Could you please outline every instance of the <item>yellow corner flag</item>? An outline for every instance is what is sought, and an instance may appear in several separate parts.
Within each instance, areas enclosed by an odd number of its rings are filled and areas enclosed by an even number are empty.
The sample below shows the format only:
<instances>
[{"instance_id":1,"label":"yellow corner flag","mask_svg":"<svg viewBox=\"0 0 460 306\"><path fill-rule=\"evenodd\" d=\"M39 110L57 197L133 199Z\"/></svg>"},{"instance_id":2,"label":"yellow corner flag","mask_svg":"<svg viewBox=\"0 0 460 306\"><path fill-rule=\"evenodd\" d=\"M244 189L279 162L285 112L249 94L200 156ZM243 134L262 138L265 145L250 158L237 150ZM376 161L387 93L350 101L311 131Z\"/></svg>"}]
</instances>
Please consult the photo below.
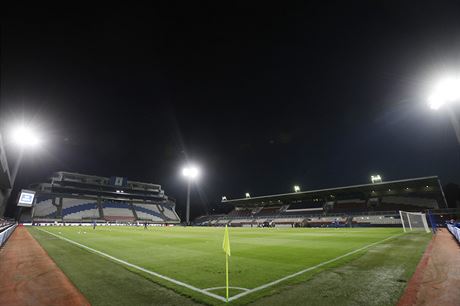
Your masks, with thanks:
<instances>
[{"instance_id":1,"label":"yellow corner flag","mask_svg":"<svg viewBox=\"0 0 460 306\"><path fill-rule=\"evenodd\" d=\"M231 256L230 245L228 230L228 228L226 224L225 229L223 244L223 249L226 255L226 299L228 303L229 291L229 286L228 267L228 257Z\"/></svg>"},{"instance_id":2,"label":"yellow corner flag","mask_svg":"<svg viewBox=\"0 0 460 306\"><path fill-rule=\"evenodd\" d=\"M226 254L226 255L231 256L230 245L229 237L228 232L228 228L226 224L225 229L223 244L223 249Z\"/></svg>"}]
</instances>

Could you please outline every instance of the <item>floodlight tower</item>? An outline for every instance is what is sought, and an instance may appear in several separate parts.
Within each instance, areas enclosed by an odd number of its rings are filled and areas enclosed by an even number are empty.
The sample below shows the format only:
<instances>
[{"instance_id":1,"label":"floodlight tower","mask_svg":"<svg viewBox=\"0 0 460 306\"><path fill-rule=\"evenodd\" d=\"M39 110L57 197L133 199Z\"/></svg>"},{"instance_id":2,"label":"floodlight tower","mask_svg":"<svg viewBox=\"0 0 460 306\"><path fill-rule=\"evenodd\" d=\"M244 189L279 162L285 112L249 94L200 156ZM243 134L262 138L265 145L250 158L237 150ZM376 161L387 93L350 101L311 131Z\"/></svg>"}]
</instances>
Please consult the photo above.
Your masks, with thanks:
<instances>
[{"instance_id":1,"label":"floodlight tower","mask_svg":"<svg viewBox=\"0 0 460 306\"><path fill-rule=\"evenodd\" d=\"M460 144L460 124L451 106L454 103L460 103L460 77L456 77L447 77L439 81L435 86L432 93L428 98L428 104L431 109L436 111L443 107L447 110L459 144Z\"/></svg>"},{"instance_id":2,"label":"floodlight tower","mask_svg":"<svg viewBox=\"0 0 460 306\"><path fill-rule=\"evenodd\" d=\"M186 212L186 225L190 225L190 201L191 183L198 178L200 173L200 169L198 167L194 166L186 166L188 167L184 167L182 171L182 175L186 178L188 182L187 189L187 193Z\"/></svg>"},{"instance_id":3,"label":"floodlight tower","mask_svg":"<svg viewBox=\"0 0 460 306\"><path fill-rule=\"evenodd\" d=\"M294 185L293 189L294 187L294 192L297 192L295 193L300 192L300 186L296 185Z\"/></svg>"},{"instance_id":4,"label":"floodlight tower","mask_svg":"<svg viewBox=\"0 0 460 306\"><path fill-rule=\"evenodd\" d=\"M16 161L12 170L10 173L10 187L7 191L5 195L2 203L0 203L0 217L3 213L2 209L3 210L6 206L9 198L14 187L18 172L22 162L23 156L27 150L32 150L38 146L42 142L37 132L29 126L23 125L14 126L11 130L10 138L15 145L19 148Z\"/></svg>"}]
</instances>

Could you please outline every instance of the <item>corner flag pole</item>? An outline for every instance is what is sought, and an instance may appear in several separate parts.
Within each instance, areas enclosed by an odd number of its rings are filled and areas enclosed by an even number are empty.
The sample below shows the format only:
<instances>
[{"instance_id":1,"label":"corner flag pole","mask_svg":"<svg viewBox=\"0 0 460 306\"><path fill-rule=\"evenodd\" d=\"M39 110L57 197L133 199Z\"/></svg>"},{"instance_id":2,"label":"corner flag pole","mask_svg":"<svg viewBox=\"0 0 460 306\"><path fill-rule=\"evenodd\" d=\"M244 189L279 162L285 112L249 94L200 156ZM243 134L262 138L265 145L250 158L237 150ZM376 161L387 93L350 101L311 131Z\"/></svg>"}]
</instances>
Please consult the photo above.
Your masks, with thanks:
<instances>
[{"instance_id":1,"label":"corner flag pole","mask_svg":"<svg viewBox=\"0 0 460 306\"><path fill-rule=\"evenodd\" d=\"M229 293L229 284L228 267L228 254L226 254L226 299L228 303Z\"/></svg>"},{"instance_id":2,"label":"corner flag pole","mask_svg":"<svg viewBox=\"0 0 460 306\"><path fill-rule=\"evenodd\" d=\"M225 228L223 244L223 249L226 255L226 300L228 303L229 293L229 280L228 261L228 257L231 256L230 245L227 225L226 224Z\"/></svg>"}]
</instances>

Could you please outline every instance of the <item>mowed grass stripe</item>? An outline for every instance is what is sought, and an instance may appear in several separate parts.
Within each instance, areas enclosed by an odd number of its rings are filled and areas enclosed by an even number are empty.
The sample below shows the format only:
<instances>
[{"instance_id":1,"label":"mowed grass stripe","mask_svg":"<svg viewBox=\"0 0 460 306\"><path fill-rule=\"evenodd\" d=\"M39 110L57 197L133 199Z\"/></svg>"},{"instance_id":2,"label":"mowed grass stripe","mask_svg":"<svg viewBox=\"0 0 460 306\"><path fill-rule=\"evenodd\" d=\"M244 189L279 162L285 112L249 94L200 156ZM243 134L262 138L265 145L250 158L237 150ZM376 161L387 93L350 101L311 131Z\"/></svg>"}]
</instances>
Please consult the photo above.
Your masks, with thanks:
<instances>
[{"instance_id":1,"label":"mowed grass stripe","mask_svg":"<svg viewBox=\"0 0 460 306\"><path fill-rule=\"evenodd\" d=\"M402 235L403 234L397 234L399 235L394 235L377 242L371 244L360 248L356 250L337 257L326 261L311 267L305 269L282 278L249 290L229 298L229 301L235 300L251 293L262 290L269 287L273 286L285 281L321 267L337 261L349 256L357 253L369 248L386 241Z\"/></svg>"},{"instance_id":2,"label":"mowed grass stripe","mask_svg":"<svg viewBox=\"0 0 460 306\"><path fill-rule=\"evenodd\" d=\"M302 282L292 283L288 286L274 286L269 289L237 299L234 303L240 305L247 305L250 301L253 306L269 306L288 305L292 306L315 305L334 305L349 306L364 305L371 306L396 305L428 244L433 235L422 232L420 233L408 233L376 245L357 257L353 256L353 260L336 265L332 264L326 269ZM258 295L259 299L255 299Z\"/></svg>"},{"instance_id":3,"label":"mowed grass stripe","mask_svg":"<svg viewBox=\"0 0 460 306\"><path fill-rule=\"evenodd\" d=\"M40 230L65 241L90 251L99 255L110 259L116 262L130 267L162 279L172 283L203 294L217 299L222 301L226 301L226 299L222 297L206 291L195 287L191 285L177 280L160 274L143 268L125 261L112 256L103 252L94 249L59 235L50 232L42 229Z\"/></svg>"},{"instance_id":4,"label":"mowed grass stripe","mask_svg":"<svg viewBox=\"0 0 460 306\"><path fill-rule=\"evenodd\" d=\"M147 230L124 227L100 227L93 231L91 228L77 227L54 227L47 230L56 233L61 230L63 236L88 246L139 266L202 288L225 284L224 266L225 260L222 250L222 228L156 228ZM230 277L233 285L246 288L253 288L338 256L354 250L365 245L375 242L400 232L400 229L370 229L366 233L359 229L245 229L231 228L232 254L230 268ZM77 232L84 230L88 233L84 235Z\"/></svg>"},{"instance_id":5,"label":"mowed grass stripe","mask_svg":"<svg viewBox=\"0 0 460 306\"><path fill-rule=\"evenodd\" d=\"M214 228L160 228L146 231L142 229L122 227L116 228L99 227L95 230L83 228L68 228L59 227L47 229L52 232L62 231L62 235L72 240L145 268L183 281L198 287L213 287L225 282L223 267L225 263L222 254L222 229ZM378 231L371 231L364 237L361 231L355 234L346 229L332 230L301 230L301 232L314 232L316 236L293 236L298 230L231 229L232 253L230 273L233 284L240 287L253 288L268 282L351 251L370 243L386 238L396 232ZM85 235L77 233L81 230L88 231ZM248 240L248 234L253 238ZM342 232L349 232L345 236ZM336 236L330 235L336 232Z\"/></svg>"}]
</instances>

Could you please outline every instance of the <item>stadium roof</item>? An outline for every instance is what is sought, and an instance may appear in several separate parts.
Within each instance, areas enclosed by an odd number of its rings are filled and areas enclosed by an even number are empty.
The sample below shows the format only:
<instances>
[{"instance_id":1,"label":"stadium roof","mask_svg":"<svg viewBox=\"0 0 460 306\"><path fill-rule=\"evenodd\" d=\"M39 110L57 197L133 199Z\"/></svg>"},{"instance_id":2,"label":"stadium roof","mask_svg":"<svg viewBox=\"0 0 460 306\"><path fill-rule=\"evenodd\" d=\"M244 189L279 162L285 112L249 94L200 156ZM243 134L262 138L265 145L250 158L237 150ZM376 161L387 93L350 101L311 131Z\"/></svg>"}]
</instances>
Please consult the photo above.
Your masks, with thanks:
<instances>
[{"instance_id":1,"label":"stadium roof","mask_svg":"<svg viewBox=\"0 0 460 306\"><path fill-rule=\"evenodd\" d=\"M135 181L130 181L123 177L118 177L123 180L117 186L114 176L113 178L60 171L53 174L46 182L28 185L30 189L37 191L37 197L44 195L48 196L53 195L64 197L91 198L104 198L105 200L128 201L146 201L158 203L169 202L175 202L175 199L165 195L160 185L156 184L139 182Z\"/></svg>"},{"instance_id":2,"label":"stadium roof","mask_svg":"<svg viewBox=\"0 0 460 306\"><path fill-rule=\"evenodd\" d=\"M437 200L440 207L446 207L446 203L443 191L438 176L425 177L399 180L376 183L349 186L314 190L289 193L234 199L223 199L222 203L232 204L236 206L265 206L289 204L298 201L310 201L314 200L329 201L352 199L360 199L377 198L387 196L407 196L429 198Z\"/></svg>"}]
</instances>

